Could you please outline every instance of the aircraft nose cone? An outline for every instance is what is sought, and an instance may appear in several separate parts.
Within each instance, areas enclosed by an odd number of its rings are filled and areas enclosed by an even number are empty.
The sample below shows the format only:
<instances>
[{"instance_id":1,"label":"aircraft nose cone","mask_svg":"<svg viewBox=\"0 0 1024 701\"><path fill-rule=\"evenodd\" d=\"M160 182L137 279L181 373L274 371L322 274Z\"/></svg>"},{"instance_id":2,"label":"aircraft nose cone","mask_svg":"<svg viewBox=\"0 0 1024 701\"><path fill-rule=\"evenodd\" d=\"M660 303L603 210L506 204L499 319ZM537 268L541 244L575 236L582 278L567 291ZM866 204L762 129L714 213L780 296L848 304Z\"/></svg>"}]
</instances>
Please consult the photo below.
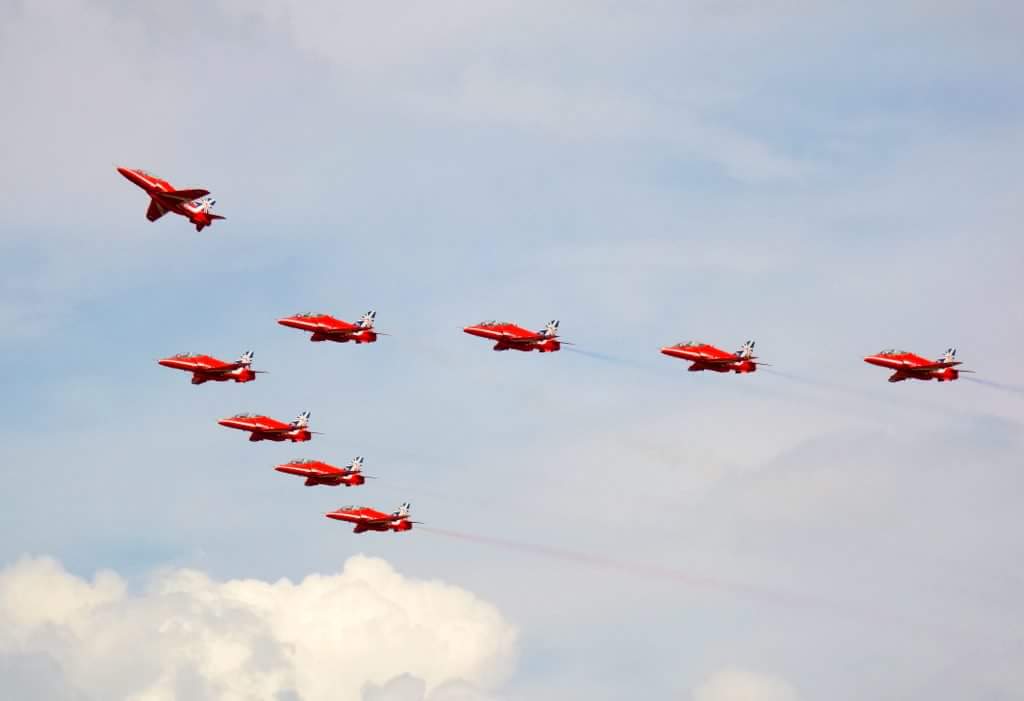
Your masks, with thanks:
<instances>
[{"instance_id":1,"label":"aircraft nose cone","mask_svg":"<svg viewBox=\"0 0 1024 701\"><path fill-rule=\"evenodd\" d=\"M296 321L291 317L285 317L277 320L278 324L288 327L296 327L297 325Z\"/></svg>"},{"instance_id":2,"label":"aircraft nose cone","mask_svg":"<svg viewBox=\"0 0 1024 701\"><path fill-rule=\"evenodd\" d=\"M228 427L232 427L232 422L228 419L220 419L222 420L218 420L218 424L222 426Z\"/></svg>"},{"instance_id":3,"label":"aircraft nose cone","mask_svg":"<svg viewBox=\"0 0 1024 701\"><path fill-rule=\"evenodd\" d=\"M170 367L171 366L171 362L166 359L162 359L157 361L159 365L166 367Z\"/></svg>"}]
</instances>

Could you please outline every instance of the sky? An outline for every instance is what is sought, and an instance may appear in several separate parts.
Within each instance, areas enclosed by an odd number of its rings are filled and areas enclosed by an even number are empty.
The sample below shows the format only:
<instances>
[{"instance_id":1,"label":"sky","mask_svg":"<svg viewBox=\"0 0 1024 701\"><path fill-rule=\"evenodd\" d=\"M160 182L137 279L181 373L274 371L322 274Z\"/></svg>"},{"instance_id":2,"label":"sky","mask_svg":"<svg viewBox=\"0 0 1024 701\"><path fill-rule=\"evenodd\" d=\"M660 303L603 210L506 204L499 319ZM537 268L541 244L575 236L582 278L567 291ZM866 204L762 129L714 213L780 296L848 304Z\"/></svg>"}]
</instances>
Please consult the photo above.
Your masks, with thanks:
<instances>
[{"instance_id":1,"label":"sky","mask_svg":"<svg viewBox=\"0 0 1024 701\"><path fill-rule=\"evenodd\" d=\"M0 515L0 695L28 699L447 701L661 698L695 701L1022 698L1024 381L1016 353L1024 338L1021 162L1024 158L1024 8L1005 2L551 2L366 3L276 0L163 3L0 0L0 287L1 469L8 499ZM116 165L147 169L178 186L210 189L225 220L199 233L178 216L146 222L144 195L114 171ZM891 383L862 357L892 346L934 357L953 345L974 376L955 383ZM493 317L537 328L555 317L573 347L556 354L495 353L460 328ZM691 373L657 349L692 338L733 350L751 338L769 368L744 376ZM354 319L371 308L385 337L371 347L313 343L274 320L304 310ZM185 350L231 359L254 350L256 383L192 385L155 360ZM288 420L307 409L317 436L306 445L252 444L215 421L244 410ZM373 479L361 488L311 488L271 468L296 456L344 464L359 454ZM407 499L420 526L408 533L356 535L321 514L350 502L391 510Z\"/></svg>"}]
</instances>

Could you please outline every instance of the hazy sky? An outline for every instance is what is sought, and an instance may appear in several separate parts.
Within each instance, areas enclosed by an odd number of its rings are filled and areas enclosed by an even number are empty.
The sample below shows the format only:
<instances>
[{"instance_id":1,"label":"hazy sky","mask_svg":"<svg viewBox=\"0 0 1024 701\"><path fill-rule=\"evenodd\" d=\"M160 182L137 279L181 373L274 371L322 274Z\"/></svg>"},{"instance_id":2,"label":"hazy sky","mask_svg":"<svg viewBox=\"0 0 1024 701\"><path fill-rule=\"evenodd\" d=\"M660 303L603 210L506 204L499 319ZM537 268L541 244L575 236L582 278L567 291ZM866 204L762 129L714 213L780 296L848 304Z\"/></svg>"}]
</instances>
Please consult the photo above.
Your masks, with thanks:
<instances>
[{"instance_id":1,"label":"hazy sky","mask_svg":"<svg viewBox=\"0 0 1024 701\"><path fill-rule=\"evenodd\" d=\"M428 701L668 698L690 701L1018 699L1024 696L1024 531L1020 509L1024 447L1022 176L1024 156L1024 6L1006 2L556 2L367 3L275 0L166 3L0 0L0 274L4 508L0 512L0 695L10 698ZM199 234L179 216L147 223L145 195L115 172L115 165L145 168L181 187L208 187L227 219ZM954 345L977 382L891 384L861 357L892 345L933 357ZM550 355L495 353L460 327L488 317L539 327L554 317L578 351ZM751 337L771 371L745 376L694 375L657 348L693 337L732 350ZM274 320L299 311L323 311L351 320L373 307L385 336L374 347L315 344ZM231 358L250 348L264 374L254 384L194 386L154 360L184 350ZM215 420L243 410L289 419L307 408L320 435L300 446L252 444ZM406 499L429 530L357 536L321 514L351 501L390 510ZM310 489L271 468L294 456L343 464L360 454L374 480L359 489Z\"/></svg>"}]
</instances>

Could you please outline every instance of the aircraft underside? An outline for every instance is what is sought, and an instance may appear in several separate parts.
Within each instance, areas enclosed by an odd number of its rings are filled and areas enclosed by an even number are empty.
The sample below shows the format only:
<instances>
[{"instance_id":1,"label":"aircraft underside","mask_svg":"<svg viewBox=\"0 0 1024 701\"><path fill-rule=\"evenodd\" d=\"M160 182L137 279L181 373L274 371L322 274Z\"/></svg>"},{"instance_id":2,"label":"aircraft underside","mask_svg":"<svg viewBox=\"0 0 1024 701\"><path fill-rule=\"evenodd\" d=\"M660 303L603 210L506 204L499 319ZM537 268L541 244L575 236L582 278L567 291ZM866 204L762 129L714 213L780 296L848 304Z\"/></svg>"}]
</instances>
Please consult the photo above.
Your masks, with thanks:
<instances>
[{"instance_id":1,"label":"aircraft underside","mask_svg":"<svg viewBox=\"0 0 1024 701\"><path fill-rule=\"evenodd\" d=\"M329 341L341 343L353 342L357 344L372 343L376 340L376 334L371 333L367 334L353 335L336 335L314 332L310 338L310 342L320 342Z\"/></svg>"},{"instance_id":2,"label":"aircraft underside","mask_svg":"<svg viewBox=\"0 0 1024 701\"><path fill-rule=\"evenodd\" d=\"M555 352L559 350L561 344L556 341L552 341L541 343L508 343L499 341L493 348L494 351L499 351L516 350L522 352L529 352L535 350L542 353L547 352Z\"/></svg>"},{"instance_id":3,"label":"aircraft underside","mask_svg":"<svg viewBox=\"0 0 1024 701\"><path fill-rule=\"evenodd\" d=\"M939 382L951 382L959 378L959 372L952 368L947 368L941 371L922 373L912 373L898 371L888 378L889 383L901 382L909 379L925 381L936 380Z\"/></svg>"},{"instance_id":4,"label":"aircraft underside","mask_svg":"<svg viewBox=\"0 0 1024 701\"><path fill-rule=\"evenodd\" d=\"M752 363L726 364L710 364L694 363L687 369L692 372L703 371L710 371L722 373L734 372L737 374L744 374L756 371L756 365Z\"/></svg>"}]
</instances>

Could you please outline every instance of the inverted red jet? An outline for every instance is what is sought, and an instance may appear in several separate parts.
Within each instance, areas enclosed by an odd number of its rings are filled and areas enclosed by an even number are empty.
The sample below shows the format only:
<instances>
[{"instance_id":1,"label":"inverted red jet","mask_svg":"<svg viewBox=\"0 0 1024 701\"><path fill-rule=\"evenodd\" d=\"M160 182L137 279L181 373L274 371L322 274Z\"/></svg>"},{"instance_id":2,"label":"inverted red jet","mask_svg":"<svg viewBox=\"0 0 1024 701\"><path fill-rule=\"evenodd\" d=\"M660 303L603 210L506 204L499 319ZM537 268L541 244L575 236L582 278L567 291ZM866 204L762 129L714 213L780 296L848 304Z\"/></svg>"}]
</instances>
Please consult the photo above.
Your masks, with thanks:
<instances>
[{"instance_id":1,"label":"inverted red jet","mask_svg":"<svg viewBox=\"0 0 1024 701\"><path fill-rule=\"evenodd\" d=\"M707 370L721 373L732 372L743 374L755 372L759 364L753 354L755 342L747 341L736 353L730 353L707 343L695 341L689 341L662 348L660 352L668 356L690 361L689 371L703 371Z\"/></svg>"},{"instance_id":2,"label":"inverted red jet","mask_svg":"<svg viewBox=\"0 0 1024 701\"><path fill-rule=\"evenodd\" d=\"M255 371L250 368L254 357L252 351L246 351L236 362L226 362L208 355L187 353L178 354L158 361L160 365L193 373L191 384L199 385L209 381L233 381L239 383L249 382L256 379L256 374L263 371Z\"/></svg>"},{"instance_id":3,"label":"inverted red jet","mask_svg":"<svg viewBox=\"0 0 1024 701\"><path fill-rule=\"evenodd\" d=\"M562 344L572 345L564 341L557 340L559 320L552 320L541 331L531 331L510 322L486 321L465 327L464 332L468 334L495 341L494 351L506 351L512 349L525 352L536 350L542 353L559 351Z\"/></svg>"},{"instance_id":4,"label":"inverted red jet","mask_svg":"<svg viewBox=\"0 0 1024 701\"><path fill-rule=\"evenodd\" d=\"M947 382L957 380L960 373L973 371L954 368L962 362L955 361L956 349L950 347L942 357L936 360L931 360L907 351L892 349L887 349L864 358L864 362L896 371L888 378L888 382L900 382L907 379L924 380L930 380L934 379L940 382Z\"/></svg>"},{"instance_id":5,"label":"inverted red jet","mask_svg":"<svg viewBox=\"0 0 1024 701\"><path fill-rule=\"evenodd\" d=\"M152 222L157 220L169 211L185 217L201 232L204 227L212 225L213 221L226 218L220 215L213 214L211 210L215 201L206 196L210 194L206 189L193 189L177 190L170 183L140 169L132 169L118 166L117 171L127 179L146 191L150 198L150 203L145 217Z\"/></svg>"},{"instance_id":6,"label":"inverted red jet","mask_svg":"<svg viewBox=\"0 0 1024 701\"><path fill-rule=\"evenodd\" d=\"M278 323L285 326L311 332L310 342L332 341L342 343L353 341L358 344L375 342L378 335L387 335L375 332L374 325L376 312L371 310L362 316L358 322L354 324L336 318L330 315L321 313L303 313L279 319Z\"/></svg>"},{"instance_id":7,"label":"inverted red jet","mask_svg":"<svg viewBox=\"0 0 1024 701\"><path fill-rule=\"evenodd\" d=\"M287 463L276 466L275 470L284 473L306 477L305 486L314 486L318 485L335 486L343 485L347 487L363 485L367 476L362 474L363 457L356 457L346 468L339 468L317 460L301 459L293 460Z\"/></svg>"},{"instance_id":8,"label":"inverted red jet","mask_svg":"<svg viewBox=\"0 0 1024 701\"><path fill-rule=\"evenodd\" d=\"M310 412L304 411L292 422L287 424L265 416L256 414L240 414L218 421L220 425L227 427L250 432L249 440L254 442L263 440L301 442L310 441L312 433L308 428Z\"/></svg>"},{"instance_id":9,"label":"inverted red jet","mask_svg":"<svg viewBox=\"0 0 1024 701\"><path fill-rule=\"evenodd\" d=\"M325 517L355 524L354 533L361 533L367 531L386 531L390 530L398 532L411 530L414 522L409 520L410 504L407 502L402 504L398 510L390 514L384 513L368 507L358 506L345 506L326 514Z\"/></svg>"}]
</instances>

